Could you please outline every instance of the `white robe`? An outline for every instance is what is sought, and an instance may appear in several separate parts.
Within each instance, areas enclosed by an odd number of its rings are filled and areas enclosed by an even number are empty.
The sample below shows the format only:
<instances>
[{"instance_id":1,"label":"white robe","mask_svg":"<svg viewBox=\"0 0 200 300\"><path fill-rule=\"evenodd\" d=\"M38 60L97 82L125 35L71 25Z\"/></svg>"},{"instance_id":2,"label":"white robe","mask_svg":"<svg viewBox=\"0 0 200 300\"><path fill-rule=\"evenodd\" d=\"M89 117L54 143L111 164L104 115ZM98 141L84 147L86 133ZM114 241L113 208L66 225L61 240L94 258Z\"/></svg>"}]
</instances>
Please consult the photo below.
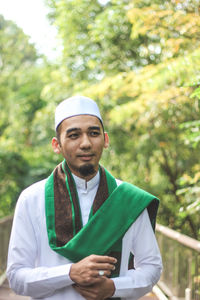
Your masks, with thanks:
<instances>
[{"instance_id":1,"label":"white robe","mask_svg":"<svg viewBox=\"0 0 200 300\"><path fill-rule=\"evenodd\" d=\"M23 191L18 200L15 212L9 247L7 273L8 278L11 288L18 294L29 296L33 299L58 300L83 300L84 298L74 290L69 274L72 262L52 250L49 245L46 226L44 190L46 179L32 185ZM115 293L112 297L122 297L122 299L137 299L148 293L160 278L162 263L160 254L153 230L148 215L146 208L125 234L122 243L122 257L119 277L113 279L115 287ZM99 172L97 175L88 182L75 176L74 177L77 186L82 216L84 226L87 222L92 203L96 194L99 182ZM134 270L128 270L128 260L130 252L134 253Z\"/></svg>"}]
</instances>

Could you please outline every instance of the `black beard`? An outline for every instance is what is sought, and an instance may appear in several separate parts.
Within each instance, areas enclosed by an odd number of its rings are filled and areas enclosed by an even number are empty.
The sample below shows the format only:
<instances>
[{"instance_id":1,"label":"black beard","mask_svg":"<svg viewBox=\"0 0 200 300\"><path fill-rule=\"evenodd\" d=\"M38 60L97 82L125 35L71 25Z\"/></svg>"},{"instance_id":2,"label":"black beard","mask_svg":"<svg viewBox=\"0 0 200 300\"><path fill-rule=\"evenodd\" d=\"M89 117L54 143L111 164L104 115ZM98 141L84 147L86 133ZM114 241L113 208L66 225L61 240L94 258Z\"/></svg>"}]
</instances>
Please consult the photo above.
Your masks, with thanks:
<instances>
[{"instance_id":1,"label":"black beard","mask_svg":"<svg viewBox=\"0 0 200 300\"><path fill-rule=\"evenodd\" d=\"M91 164L87 164L85 165L84 165L78 168L78 170L81 175L81 176L86 177L95 173L96 172L93 165Z\"/></svg>"}]
</instances>

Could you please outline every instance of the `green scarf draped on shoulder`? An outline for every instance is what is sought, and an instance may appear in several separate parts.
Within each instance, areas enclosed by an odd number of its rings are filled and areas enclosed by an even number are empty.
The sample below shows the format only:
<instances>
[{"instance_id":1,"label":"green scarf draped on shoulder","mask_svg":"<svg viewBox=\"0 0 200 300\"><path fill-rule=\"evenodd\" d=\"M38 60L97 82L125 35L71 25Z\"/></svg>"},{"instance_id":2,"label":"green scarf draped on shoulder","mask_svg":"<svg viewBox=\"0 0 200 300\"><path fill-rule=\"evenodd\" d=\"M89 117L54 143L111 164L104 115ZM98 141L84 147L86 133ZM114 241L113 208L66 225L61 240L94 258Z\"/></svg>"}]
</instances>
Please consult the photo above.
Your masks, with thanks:
<instances>
[{"instance_id":1,"label":"green scarf draped on shoulder","mask_svg":"<svg viewBox=\"0 0 200 300\"><path fill-rule=\"evenodd\" d=\"M104 168L100 166L100 182L98 190L92 206L88 222L83 228L82 224L82 220L77 191L73 177L65 161L59 164L48 178L45 187L45 201L46 223L50 248L73 262L77 262L91 254L104 255L109 255L113 253L121 251L122 238L129 228L146 207L147 208L153 229L155 228L156 217L159 201L156 197L145 191L131 184L124 182L118 186L114 177Z\"/></svg>"}]
</instances>

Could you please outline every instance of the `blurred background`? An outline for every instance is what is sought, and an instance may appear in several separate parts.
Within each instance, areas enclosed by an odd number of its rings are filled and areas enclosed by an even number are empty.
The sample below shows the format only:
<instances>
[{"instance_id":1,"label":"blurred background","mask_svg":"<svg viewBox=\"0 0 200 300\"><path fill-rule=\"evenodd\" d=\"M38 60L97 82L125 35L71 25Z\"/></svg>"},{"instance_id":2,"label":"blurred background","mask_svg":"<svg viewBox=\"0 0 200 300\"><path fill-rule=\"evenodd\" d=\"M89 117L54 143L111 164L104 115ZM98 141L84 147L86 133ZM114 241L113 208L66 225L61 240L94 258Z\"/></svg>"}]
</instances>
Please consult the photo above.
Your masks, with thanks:
<instances>
[{"instance_id":1,"label":"blurred background","mask_svg":"<svg viewBox=\"0 0 200 300\"><path fill-rule=\"evenodd\" d=\"M80 94L91 97L98 102L102 112L106 129L110 137L110 148L105 152L101 163L118 178L128 181L154 194L161 199L157 222L199 242L200 235L200 86L200 0L103 0L36 0L1 0L0 7L0 193L0 218L12 215L18 196L22 189L36 181L47 177L55 166L62 158L55 155L51 148L51 139L54 135L54 109L61 100L73 95ZM197 287L194 297L200 297L199 285L200 279L199 247L195 253L195 261L189 264L195 275L191 280ZM178 274L185 274L184 270L177 269ZM164 253L170 249L169 245L165 245Z\"/></svg>"}]
</instances>

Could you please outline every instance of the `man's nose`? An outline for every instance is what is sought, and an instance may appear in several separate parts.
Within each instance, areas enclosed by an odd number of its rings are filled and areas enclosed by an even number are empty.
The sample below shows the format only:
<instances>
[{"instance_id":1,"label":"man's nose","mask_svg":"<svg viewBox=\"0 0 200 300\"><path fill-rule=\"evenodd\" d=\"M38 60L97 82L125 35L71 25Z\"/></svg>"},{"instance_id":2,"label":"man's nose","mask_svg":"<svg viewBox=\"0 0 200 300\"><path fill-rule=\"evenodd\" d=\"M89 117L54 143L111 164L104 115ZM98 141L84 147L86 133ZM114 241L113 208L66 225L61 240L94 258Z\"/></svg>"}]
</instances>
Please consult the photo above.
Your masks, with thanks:
<instances>
[{"instance_id":1,"label":"man's nose","mask_svg":"<svg viewBox=\"0 0 200 300\"><path fill-rule=\"evenodd\" d=\"M81 148L90 148L91 147L91 143L90 139L87 134L84 134L82 137L80 145Z\"/></svg>"}]
</instances>

